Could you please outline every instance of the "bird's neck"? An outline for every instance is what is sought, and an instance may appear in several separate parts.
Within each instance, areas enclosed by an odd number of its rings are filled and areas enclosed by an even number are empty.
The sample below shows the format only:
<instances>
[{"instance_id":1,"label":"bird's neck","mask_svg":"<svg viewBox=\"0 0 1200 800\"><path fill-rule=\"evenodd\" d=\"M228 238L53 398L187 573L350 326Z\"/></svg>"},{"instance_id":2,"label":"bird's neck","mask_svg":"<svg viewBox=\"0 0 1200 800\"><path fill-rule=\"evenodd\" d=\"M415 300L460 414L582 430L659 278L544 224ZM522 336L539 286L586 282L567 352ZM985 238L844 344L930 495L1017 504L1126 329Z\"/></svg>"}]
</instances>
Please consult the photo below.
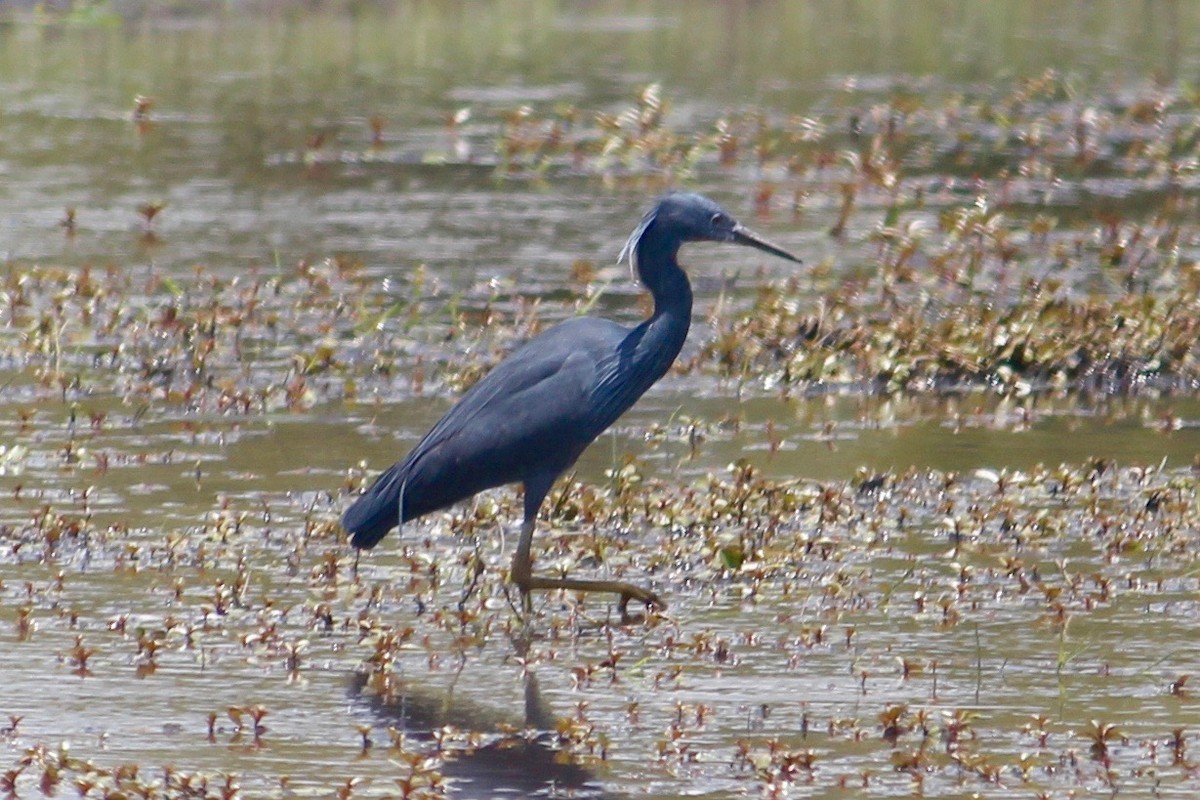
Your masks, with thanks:
<instances>
[{"instance_id":1,"label":"bird's neck","mask_svg":"<svg viewBox=\"0 0 1200 800\"><path fill-rule=\"evenodd\" d=\"M678 243L663 243L643 239L638 248L638 268L641 281L651 293L654 301L654 310L651 317L638 326L642 346L638 349L647 363L641 365L647 374L653 374L655 380L669 369L682 347L690 327L693 299L692 291L688 278L677 262Z\"/></svg>"},{"instance_id":2,"label":"bird's neck","mask_svg":"<svg viewBox=\"0 0 1200 800\"><path fill-rule=\"evenodd\" d=\"M640 281L650 292L654 300L654 318L661 315L678 316L690 320L693 293L687 277L676 259L681 242L646 235L637 245L637 265Z\"/></svg>"}]
</instances>

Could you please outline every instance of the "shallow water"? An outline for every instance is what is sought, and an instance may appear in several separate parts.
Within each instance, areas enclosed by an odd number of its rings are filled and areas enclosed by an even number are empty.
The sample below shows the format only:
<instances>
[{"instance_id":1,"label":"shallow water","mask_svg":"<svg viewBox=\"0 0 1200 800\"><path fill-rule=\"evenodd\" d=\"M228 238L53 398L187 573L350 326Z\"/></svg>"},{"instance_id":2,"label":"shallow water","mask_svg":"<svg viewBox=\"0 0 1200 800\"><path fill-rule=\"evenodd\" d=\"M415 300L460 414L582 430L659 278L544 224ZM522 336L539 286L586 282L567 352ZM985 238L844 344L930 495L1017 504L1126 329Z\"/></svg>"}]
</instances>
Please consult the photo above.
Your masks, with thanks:
<instances>
[{"instance_id":1,"label":"shallow water","mask_svg":"<svg viewBox=\"0 0 1200 800\"><path fill-rule=\"evenodd\" d=\"M1006 393L997 387L883 396L848 386L784 388L756 375L740 381L703 368L671 374L586 453L539 542L542 569L601 570L652 583L671 603L669 615L645 625L612 626L608 599L539 598L532 642L522 640L500 580L518 511L510 490L417 525L362 560L357 576L334 523L349 486L400 456L454 401L464 366L490 363L531 329L583 309L633 322L645 309L615 254L658 184L652 175L597 174L558 165L505 177L499 150L505 114L526 103L543 115L565 105L620 112L649 81L661 81L675 128L697 136L722 115L761 108L777 119L871 107L902 95L950 97L1056 68L1069 74L1084 98L1136 96L1194 73L1199 10L1189 3L876 3L562 4L530 2L288 5L168 12L137 4L98 4L66 13L0 8L0 252L5 256L0 363L0 715L1 769L16 769L20 795L97 796L124 763L165 797L187 794L174 771L210 775L209 796L234 772L245 796L329 796L355 777L354 795L393 795L409 769L450 778L453 796L709 796L834 795L864 787L872 795L1026 797L1038 791L1195 794L1195 766L1169 743L1176 727L1192 735L1186 679L1196 662L1195 473L1200 408L1192 391ZM841 239L826 235L838 216L836 192L816 188L802 214L755 208L754 190L771 170L746 161L725 169L707 162L684 179L807 260L796 301L808 304L874 274L886 197L865 195ZM713 246L684 251L697 291L697 320L684 362L791 266ZM1042 205L1019 193L1011 216L1057 215L1063 243L1095 236L1097 208L1149 220L1159 200L1152 180L1099 173L1062 186ZM972 202L969 182L995 132L980 130L974 162L935 152L909 169L929 196L917 219ZM679 522L727 490L741 458L797 496L794 508ZM466 620L454 611L475 554L488 567ZM1091 719L1120 729L1101 753L1086 735ZM615 475L630 456L642 481L623 496ZM239 707L267 708L258 737ZM133 118L135 94L154 98L143 125ZM903 705L893 741L878 716ZM1177 252L1194 260L1199 240L1186 230ZM1105 287L1117 279L1098 269L1077 282ZM1078 112L1073 96L1049 114ZM166 203L150 222L138 207ZM394 749L389 725L411 737Z\"/></svg>"}]
</instances>

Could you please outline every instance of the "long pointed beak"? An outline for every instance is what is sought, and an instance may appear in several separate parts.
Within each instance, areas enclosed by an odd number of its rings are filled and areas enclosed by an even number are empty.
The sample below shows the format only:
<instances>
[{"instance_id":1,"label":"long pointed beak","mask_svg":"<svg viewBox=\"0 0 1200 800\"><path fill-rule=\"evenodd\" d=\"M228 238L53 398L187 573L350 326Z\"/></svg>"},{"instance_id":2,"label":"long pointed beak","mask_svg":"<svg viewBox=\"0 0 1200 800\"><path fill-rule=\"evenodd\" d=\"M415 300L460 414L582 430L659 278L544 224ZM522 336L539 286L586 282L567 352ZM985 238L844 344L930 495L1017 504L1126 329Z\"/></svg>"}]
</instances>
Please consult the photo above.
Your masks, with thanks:
<instances>
[{"instance_id":1,"label":"long pointed beak","mask_svg":"<svg viewBox=\"0 0 1200 800\"><path fill-rule=\"evenodd\" d=\"M803 263L801 259L780 247L766 240L738 223L733 229L731 242L747 245L797 263Z\"/></svg>"}]
</instances>

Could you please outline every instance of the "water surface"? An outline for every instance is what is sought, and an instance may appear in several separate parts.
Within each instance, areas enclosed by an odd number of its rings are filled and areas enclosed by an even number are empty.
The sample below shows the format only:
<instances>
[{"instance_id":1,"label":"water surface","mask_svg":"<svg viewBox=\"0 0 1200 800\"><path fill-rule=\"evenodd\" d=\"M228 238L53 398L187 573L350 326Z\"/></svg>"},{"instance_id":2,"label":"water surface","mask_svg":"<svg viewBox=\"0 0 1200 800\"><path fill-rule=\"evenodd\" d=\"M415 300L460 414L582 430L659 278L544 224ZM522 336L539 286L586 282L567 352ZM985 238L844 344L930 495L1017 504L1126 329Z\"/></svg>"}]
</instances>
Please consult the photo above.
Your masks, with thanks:
<instances>
[{"instance_id":1,"label":"water surface","mask_svg":"<svg viewBox=\"0 0 1200 800\"><path fill-rule=\"evenodd\" d=\"M183 791L169 772L238 776L245 795L329 795L357 776L354 793L382 797L405 775L441 771L464 798L573 791L584 796L759 796L785 784L801 795L865 786L875 795L1026 797L1035 791L1148 791L1193 795L1196 771L1167 744L1176 728L1188 730L1186 676L1195 663L1195 458L1200 410L1191 392L1005 394L998 386L912 396L734 380L704 369L671 374L581 459L538 563L650 581L671 600L670 617L648 626L611 627L608 599L540 598L533 642L520 642L500 579L518 508L510 490L419 525L362 561L357 578L334 522L350 486L400 456L454 401L454 368L494 362L530 326L588 309L632 324L645 310L616 252L663 181L705 191L808 262L795 300L807 304L875 275L887 201L869 197L836 239L837 193L816 191L802 214L756 209L755 191L771 169L706 161L687 176L608 176L554 166L545 174L506 175L500 153L506 116L526 105L536 114L622 112L648 83L660 82L672 129L698 136L724 116L760 110L776 121L813 115L843 125L898 97L968 97L1057 69L1077 91L1050 112L1077 113L1077 98L1135 97L1187 81L1197 67L1200 8L1186 2L568 3L526 2L209 5L167 12L152 4L3 9L0 45L0 253L4 256L0 380L0 714L23 718L1 736L27 796L58 757L70 779L132 763L168 797ZM793 266L713 246L684 251L697 291L697 321L684 361ZM1014 202L1016 225L1048 212L1064 240L1095 238L1104 193L1134 222L1151 222L1162 193L1126 194L1107 172L1081 178L1045 204ZM740 459L797 496L787 516L717 514L718 525L673 523L730 489ZM920 219L973 202L970 179L987 164L936 153L909 170L931 198ZM182 369L205 329L174 325L164 309L228 322L259 286L243 338L214 332L211 362ZM475 554L489 568L468 620L454 611ZM1090 720L1118 726L1110 748L1093 749ZM628 457L643 488L619 494ZM110 331L85 311L130 314ZM323 370L315 353L328 344L340 366ZM258 737L243 709L267 708ZM1079 285L1109 285L1095 265ZM1182 258L1195 258L1196 238L1182 237ZM62 269L24 294L18 285ZM901 733L884 737L889 707ZM135 96L154 99L139 121ZM1023 145L1000 140L1000 160ZM879 492L862 479L888 474Z\"/></svg>"}]
</instances>

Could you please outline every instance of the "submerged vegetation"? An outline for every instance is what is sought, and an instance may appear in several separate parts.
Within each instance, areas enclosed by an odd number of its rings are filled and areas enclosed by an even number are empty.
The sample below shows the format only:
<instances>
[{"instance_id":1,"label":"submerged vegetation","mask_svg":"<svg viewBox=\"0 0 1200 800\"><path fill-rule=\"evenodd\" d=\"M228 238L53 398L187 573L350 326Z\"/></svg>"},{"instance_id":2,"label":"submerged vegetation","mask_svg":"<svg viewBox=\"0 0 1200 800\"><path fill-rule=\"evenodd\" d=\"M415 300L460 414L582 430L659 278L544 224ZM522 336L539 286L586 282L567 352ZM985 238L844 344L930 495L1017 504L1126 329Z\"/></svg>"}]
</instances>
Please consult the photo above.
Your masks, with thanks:
<instances>
[{"instance_id":1,"label":"submerged vegetation","mask_svg":"<svg viewBox=\"0 0 1200 800\"><path fill-rule=\"evenodd\" d=\"M563 282L531 298L503 277L455 287L423 267L381 275L375 266L336 256L251 268L65 267L9 261L0 276L0 671L15 676L0 700L0 798L77 795L85 798L438 797L473 791L675 795L693 785L714 796L781 797L818 791L907 796L1039 797L1196 791L1189 676L1196 663L1200 493L1197 466L1110 457L1017 469L1002 461L975 470L866 468L845 481L772 476L763 469L780 445L773 420L756 430L737 406L717 420L693 409L631 432L639 453L614 456L603 475L573 475L551 493L535 559L548 569L650 579L672 610L623 626L602 598L539 595L530 638L508 594L502 526L520 516L519 500L506 490L407 527L394 549L357 561L337 524L337 513L373 474L343 439L387 440L387 406L423 397L439 408L542 326L578 312L637 315L610 287L613 277L589 262L563 263ZM796 277L732 274L700 296L697 330L668 382L700 397L995 397L1009 403L1193 395L1200 384L1197 196L1200 95L1156 82L1097 92L1052 72L998 87L955 91L911 81L881 92L847 83L805 117L752 108L705 118L675 112L659 86L644 87L626 109L462 110L447 118L443 153L417 159L426 170L471 163L502 183L579 180L639 191L689 183L740 187L764 224L821 229L808 270ZM363 171L409 159L374 115L362 150L315 132L300 150L267 156L270 169ZM669 460L699 460L707 441L744 427L755 441L737 461L670 472ZM175 205L148 199L132 234L154 247ZM68 743L43 712L48 681L65 716L89 715ZM130 135L153 138L160 104L138 96ZM1165 438L1197 423L1166 411L1141 423ZM69 208L56 235L76 236L83 215ZM866 405L858 425L884 425L883 403ZM337 713L309 712L315 697L331 698ZM813 448L837 444L822 430Z\"/></svg>"}]
</instances>

